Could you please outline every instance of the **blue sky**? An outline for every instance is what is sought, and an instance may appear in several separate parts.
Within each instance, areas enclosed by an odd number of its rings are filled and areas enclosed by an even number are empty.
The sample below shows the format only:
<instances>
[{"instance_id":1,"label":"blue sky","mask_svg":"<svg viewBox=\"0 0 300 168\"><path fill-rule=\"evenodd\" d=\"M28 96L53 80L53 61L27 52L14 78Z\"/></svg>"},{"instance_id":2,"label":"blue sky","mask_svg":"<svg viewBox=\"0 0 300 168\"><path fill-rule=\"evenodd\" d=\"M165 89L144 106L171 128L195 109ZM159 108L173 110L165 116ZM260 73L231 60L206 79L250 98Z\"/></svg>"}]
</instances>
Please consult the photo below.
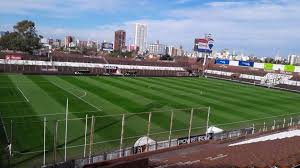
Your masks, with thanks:
<instances>
[{"instance_id":1,"label":"blue sky","mask_svg":"<svg viewBox=\"0 0 300 168\"><path fill-rule=\"evenodd\" d=\"M21 0L9 0L0 4L0 30L11 30L13 25L19 20L28 19L32 20L36 23L39 33L46 37L58 38L62 38L66 35L72 35L79 39L87 39L103 41L113 41L114 30L123 29L127 31L127 39L128 43L133 42L134 23L144 23L148 24L149 34L148 42L150 43L159 40L163 43L176 46L183 45L184 49L191 51L195 37L200 37L207 33L211 33L215 40L216 51L225 48L249 54L254 54L260 56L274 56L278 50L280 55L285 56L291 53L300 54L300 49L299 45L300 37L300 0L294 0L204 0L93 0L86 1L84 0Z\"/></svg>"}]
</instances>

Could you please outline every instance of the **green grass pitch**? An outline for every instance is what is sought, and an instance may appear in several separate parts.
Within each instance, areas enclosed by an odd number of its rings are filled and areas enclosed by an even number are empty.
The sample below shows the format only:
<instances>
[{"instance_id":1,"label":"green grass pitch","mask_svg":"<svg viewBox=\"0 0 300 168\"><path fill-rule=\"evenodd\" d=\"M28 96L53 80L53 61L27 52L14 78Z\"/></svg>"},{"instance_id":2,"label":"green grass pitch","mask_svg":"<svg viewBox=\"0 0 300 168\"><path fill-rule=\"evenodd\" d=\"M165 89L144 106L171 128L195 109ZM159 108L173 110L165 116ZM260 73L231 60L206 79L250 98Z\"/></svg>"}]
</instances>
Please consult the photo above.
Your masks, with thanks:
<instances>
[{"instance_id":1,"label":"green grass pitch","mask_svg":"<svg viewBox=\"0 0 300 168\"><path fill-rule=\"evenodd\" d=\"M182 130L173 133L173 138L187 135L191 108L211 106L211 116L210 125L217 125L223 129L249 126L253 124L263 124L261 118L280 119L273 116L280 116L292 114L296 115L300 114L300 95L295 93L271 89L219 80L203 78L177 78L173 77L163 78L152 78L140 77L136 78L114 77L52 76L38 76L12 75L1 74L0 79L0 110L5 129L1 128L1 160L6 159L3 154L6 144L6 137L12 141L14 155L11 162L19 167L25 167L34 163L42 163L43 145L43 121L45 116L47 120L46 135L47 163L53 163L53 148L54 136L56 121L58 125L57 150L57 161L63 161L64 143L66 99L69 99L68 152L68 158L78 158L83 157L85 124L85 116L88 115L88 134L90 129L91 116L96 116L94 142L92 154L114 149L118 149L122 116L117 114L126 114L125 121L124 146L132 146L134 141L140 136L145 135L147 131L148 114L141 112L156 111L167 111L163 113L153 113L150 133L152 138L158 140L167 140L171 109L188 109L174 112L174 130ZM193 121L193 127L198 128L193 130L192 134L202 133L205 125L207 112L206 108L195 109ZM114 115L116 116L100 117L105 115ZM89 143L89 135L86 142ZM110 141L105 143L102 141Z\"/></svg>"}]
</instances>

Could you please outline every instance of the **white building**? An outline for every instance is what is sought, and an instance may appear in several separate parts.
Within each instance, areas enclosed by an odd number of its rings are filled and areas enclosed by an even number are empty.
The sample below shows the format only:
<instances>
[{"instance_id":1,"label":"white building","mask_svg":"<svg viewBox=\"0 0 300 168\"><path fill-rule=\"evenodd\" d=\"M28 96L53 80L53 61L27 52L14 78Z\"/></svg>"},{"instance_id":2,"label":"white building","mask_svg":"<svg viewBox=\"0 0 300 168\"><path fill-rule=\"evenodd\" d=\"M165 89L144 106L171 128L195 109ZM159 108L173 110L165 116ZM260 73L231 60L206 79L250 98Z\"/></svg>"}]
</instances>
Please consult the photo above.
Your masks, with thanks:
<instances>
[{"instance_id":1,"label":"white building","mask_svg":"<svg viewBox=\"0 0 300 168\"><path fill-rule=\"evenodd\" d=\"M293 65L300 64L300 56L298 56L294 54L288 56L288 60L289 64Z\"/></svg>"},{"instance_id":2,"label":"white building","mask_svg":"<svg viewBox=\"0 0 300 168\"><path fill-rule=\"evenodd\" d=\"M158 43L160 42L158 40L157 43L150 44L149 47L149 54L158 55L165 55L166 53L166 45Z\"/></svg>"},{"instance_id":3,"label":"white building","mask_svg":"<svg viewBox=\"0 0 300 168\"><path fill-rule=\"evenodd\" d=\"M141 24L137 23L135 29L135 46L139 47L139 53L142 53L146 51L147 47L147 25L145 24Z\"/></svg>"}]
</instances>

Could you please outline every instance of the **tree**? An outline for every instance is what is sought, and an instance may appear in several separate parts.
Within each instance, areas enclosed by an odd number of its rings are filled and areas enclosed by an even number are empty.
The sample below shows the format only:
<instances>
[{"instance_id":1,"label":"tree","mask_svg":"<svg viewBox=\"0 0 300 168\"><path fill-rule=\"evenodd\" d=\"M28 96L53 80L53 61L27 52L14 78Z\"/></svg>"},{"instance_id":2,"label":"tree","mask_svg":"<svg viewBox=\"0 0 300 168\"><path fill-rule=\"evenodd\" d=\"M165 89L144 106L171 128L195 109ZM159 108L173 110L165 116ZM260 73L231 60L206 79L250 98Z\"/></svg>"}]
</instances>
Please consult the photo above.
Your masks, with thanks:
<instances>
[{"instance_id":1,"label":"tree","mask_svg":"<svg viewBox=\"0 0 300 168\"><path fill-rule=\"evenodd\" d=\"M40 38L41 40L42 36L38 35L35 27L35 23L31 21L25 20L19 22L13 27L14 31L3 36L0 40L0 44L1 48L6 49L12 50L17 51L15 50L26 52L28 52L32 54L34 50L40 49L42 46L40 43Z\"/></svg>"},{"instance_id":2,"label":"tree","mask_svg":"<svg viewBox=\"0 0 300 168\"><path fill-rule=\"evenodd\" d=\"M272 58L266 58L265 61L265 63L275 63L275 60Z\"/></svg>"},{"instance_id":3,"label":"tree","mask_svg":"<svg viewBox=\"0 0 300 168\"><path fill-rule=\"evenodd\" d=\"M165 60L172 61L174 58L167 54L168 55L162 55L160 58L160 60Z\"/></svg>"}]
</instances>

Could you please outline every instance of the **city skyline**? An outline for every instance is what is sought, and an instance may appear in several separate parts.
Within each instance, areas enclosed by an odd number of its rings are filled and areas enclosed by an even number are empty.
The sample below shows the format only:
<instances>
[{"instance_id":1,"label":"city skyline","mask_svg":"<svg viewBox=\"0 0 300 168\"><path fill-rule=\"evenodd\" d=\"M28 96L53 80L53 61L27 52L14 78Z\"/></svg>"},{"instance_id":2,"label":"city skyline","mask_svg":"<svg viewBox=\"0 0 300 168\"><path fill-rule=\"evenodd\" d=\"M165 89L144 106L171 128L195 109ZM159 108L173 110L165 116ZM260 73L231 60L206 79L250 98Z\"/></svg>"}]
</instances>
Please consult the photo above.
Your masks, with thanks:
<instances>
[{"instance_id":1,"label":"city skyline","mask_svg":"<svg viewBox=\"0 0 300 168\"><path fill-rule=\"evenodd\" d=\"M148 38L147 43L151 43L157 40L164 44L178 46L182 44L185 50L192 51L194 39L202 36L206 33L211 33L215 41L215 50L220 50L226 48L231 50L242 51L246 54L253 54L259 56L274 56L278 53L286 58L288 54L300 54L300 49L297 44L300 38L300 31L298 28L300 24L299 12L300 2L296 0L278 0L272 1L266 0L246 1L248 0L230 1L221 1L207 0L199 2L194 0L154 1L145 0L141 1L127 0L113 0L108 2L92 1L88 3L84 3L80 0L70 0L62 2L56 1L48 1L38 2L31 0L21 3L14 0L0 3L1 10L0 31L12 30L13 25L19 20L28 19L34 21L40 34L46 37L49 37L62 39L66 36L70 35L80 39L85 39L113 41L114 37L114 31L121 29L127 32L127 45L134 43L134 23L143 23L148 25Z\"/></svg>"}]
</instances>

